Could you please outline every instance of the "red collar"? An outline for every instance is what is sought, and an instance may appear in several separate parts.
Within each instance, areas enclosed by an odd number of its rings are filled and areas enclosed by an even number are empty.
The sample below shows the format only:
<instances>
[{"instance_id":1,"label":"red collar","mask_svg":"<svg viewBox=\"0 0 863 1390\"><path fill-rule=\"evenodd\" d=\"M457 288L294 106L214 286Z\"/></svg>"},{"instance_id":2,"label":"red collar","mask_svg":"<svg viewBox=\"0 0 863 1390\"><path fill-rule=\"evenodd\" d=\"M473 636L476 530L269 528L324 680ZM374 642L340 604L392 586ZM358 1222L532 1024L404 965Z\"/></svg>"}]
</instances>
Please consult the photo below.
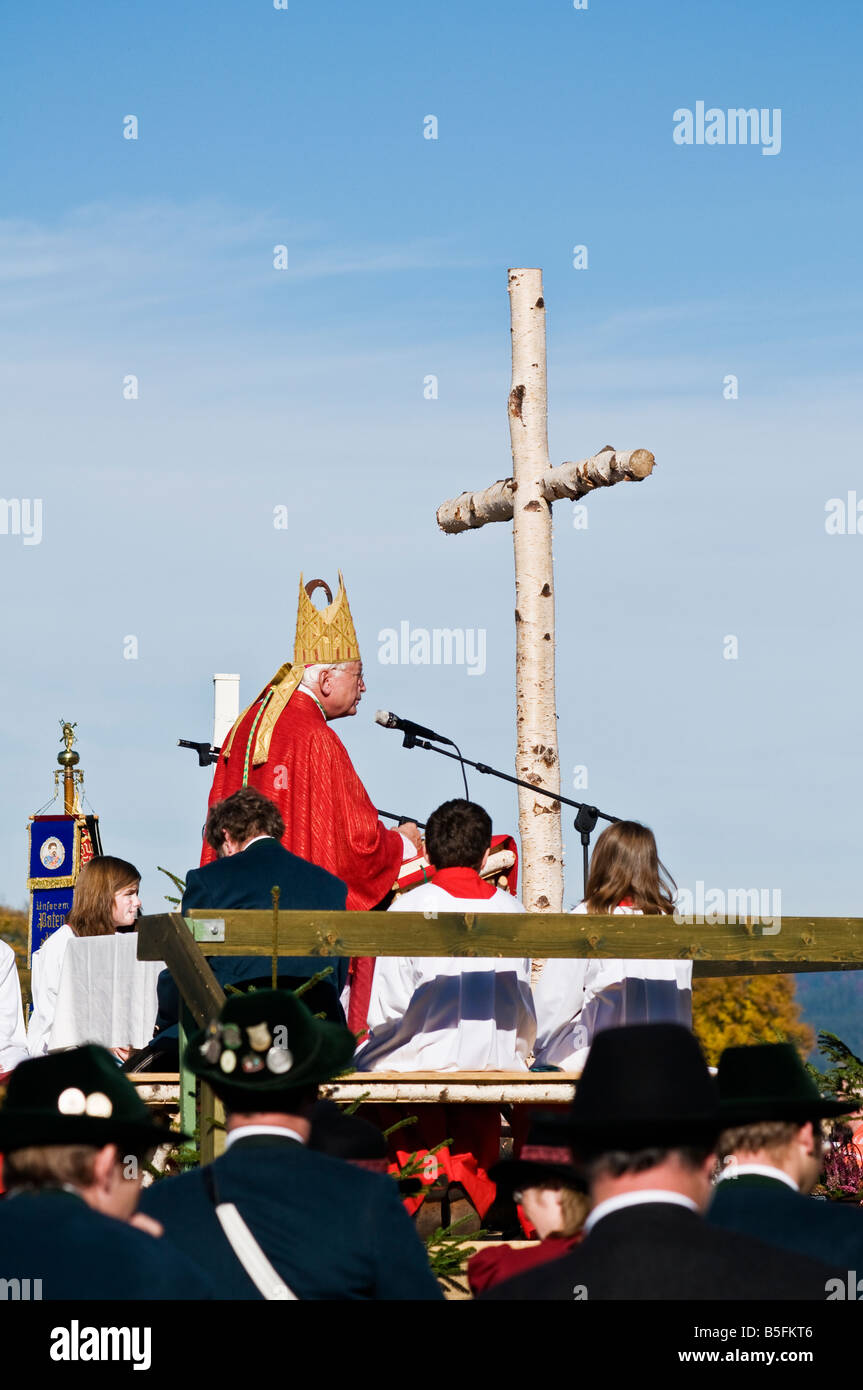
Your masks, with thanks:
<instances>
[{"instance_id":1,"label":"red collar","mask_svg":"<svg viewBox=\"0 0 863 1390\"><path fill-rule=\"evenodd\" d=\"M494 886L488 883L473 869L465 867L452 867L436 871L432 882L454 898L473 899L489 899L495 896L496 890Z\"/></svg>"},{"instance_id":2,"label":"red collar","mask_svg":"<svg viewBox=\"0 0 863 1390\"><path fill-rule=\"evenodd\" d=\"M635 907L634 901L630 898L621 899L618 905L620 907Z\"/></svg>"}]
</instances>

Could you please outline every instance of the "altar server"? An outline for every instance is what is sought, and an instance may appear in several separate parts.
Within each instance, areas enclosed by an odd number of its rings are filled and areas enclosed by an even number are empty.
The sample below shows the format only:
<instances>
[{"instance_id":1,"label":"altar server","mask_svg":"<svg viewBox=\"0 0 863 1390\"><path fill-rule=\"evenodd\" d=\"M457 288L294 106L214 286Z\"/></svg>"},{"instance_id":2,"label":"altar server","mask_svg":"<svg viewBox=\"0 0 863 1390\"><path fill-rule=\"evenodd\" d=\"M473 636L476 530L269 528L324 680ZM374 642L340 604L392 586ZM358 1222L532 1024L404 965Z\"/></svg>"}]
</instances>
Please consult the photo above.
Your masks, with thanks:
<instances>
[{"instance_id":1,"label":"altar server","mask_svg":"<svg viewBox=\"0 0 863 1390\"><path fill-rule=\"evenodd\" d=\"M357 1070L429 1071L492 1070L526 1072L536 1026L530 983L530 958L379 957L376 962L369 1007L370 1039L356 1054ZM484 808L465 799L446 802L430 815L426 829L426 851L435 871L434 880L397 897L389 911L420 911L432 918L439 912L523 913L520 900L488 883L479 876L489 854L492 824ZM448 1200L465 1196L482 1217L493 1202L495 1187L487 1172L498 1158L501 1126L500 1110L488 1104L417 1106L416 1124L396 1131L390 1141L392 1158L403 1164L413 1153L429 1155L421 1173L426 1184L447 1183ZM403 1118L404 1107L373 1107L374 1117L387 1127ZM451 1141L433 1155L428 1153L447 1140Z\"/></svg>"},{"instance_id":2,"label":"altar server","mask_svg":"<svg viewBox=\"0 0 863 1390\"><path fill-rule=\"evenodd\" d=\"M583 1068L593 1038L604 1029L630 1024L668 1022L691 1026L691 962L630 959L551 959L546 961L534 992L537 1017L536 1062L578 1072ZM579 914L672 914L674 885L658 857L655 839L650 829L636 822L620 821L609 826L596 840L584 901L573 910Z\"/></svg>"},{"instance_id":3,"label":"altar server","mask_svg":"<svg viewBox=\"0 0 863 1390\"><path fill-rule=\"evenodd\" d=\"M370 1041L356 1054L359 1070L436 1071L491 1069L524 1071L537 1029L530 987L530 958L417 957L379 957L375 967L369 1010ZM489 853L492 825L484 808L466 800L452 800L443 804L430 815L426 829L426 852L435 870L434 880L399 896L390 906L390 912L424 912L432 918L439 912L518 913L525 911L519 899L484 881L480 875Z\"/></svg>"}]
</instances>

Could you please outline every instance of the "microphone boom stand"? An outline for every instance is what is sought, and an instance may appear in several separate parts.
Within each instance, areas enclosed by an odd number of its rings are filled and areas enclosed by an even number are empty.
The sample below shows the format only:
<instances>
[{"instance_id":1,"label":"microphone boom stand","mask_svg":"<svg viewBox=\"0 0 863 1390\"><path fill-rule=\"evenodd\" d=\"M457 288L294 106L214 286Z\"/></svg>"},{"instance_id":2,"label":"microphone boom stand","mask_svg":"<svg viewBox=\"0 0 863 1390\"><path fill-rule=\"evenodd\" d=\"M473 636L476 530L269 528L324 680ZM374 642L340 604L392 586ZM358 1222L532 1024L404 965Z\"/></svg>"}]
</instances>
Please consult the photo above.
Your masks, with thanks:
<instances>
[{"instance_id":1,"label":"microphone boom stand","mask_svg":"<svg viewBox=\"0 0 863 1390\"><path fill-rule=\"evenodd\" d=\"M600 811L597 807L576 801L563 795L535 785L482 763L468 759L439 747L427 740L405 731L402 746L408 749L418 747L470 766L479 772L527 789L565 805L575 808L578 812L574 822L575 829L579 830L583 849L583 877L585 895L587 884L590 836L599 818L615 824L620 818Z\"/></svg>"}]
</instances>

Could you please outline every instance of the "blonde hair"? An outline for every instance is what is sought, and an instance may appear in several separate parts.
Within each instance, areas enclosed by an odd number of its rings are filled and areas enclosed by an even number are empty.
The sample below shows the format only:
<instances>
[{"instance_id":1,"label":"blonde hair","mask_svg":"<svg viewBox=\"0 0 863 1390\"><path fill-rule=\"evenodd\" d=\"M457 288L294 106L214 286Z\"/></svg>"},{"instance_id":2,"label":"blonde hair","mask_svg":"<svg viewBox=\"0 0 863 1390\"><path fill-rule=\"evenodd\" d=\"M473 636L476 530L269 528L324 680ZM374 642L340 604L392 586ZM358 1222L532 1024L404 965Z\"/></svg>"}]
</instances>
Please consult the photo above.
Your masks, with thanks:
<instances>
[{"instance_id":1,"label":"blonde hair","mask_svg":"<svg viewBox=\"0 0 863 1390\"><path fill-rule=\"evenodd\" d=\"M606 828L597 839L591 861L584 902L589 913L612 913L621 901L628 898L634 907L649 915L664 915L673 913L675 883L659 859L654 835L648 827L632 821L619 821Z\"/></svg>"},{"instance_id":2,"label":"blonde hair","mask_svg":"<svg viewBox=\"0 0 863 1390\"><path fill-rule=\"evenodd\" d=\"M85 937L115 934L117 929L113 914L115 895L124 889L140 883L141 874L130 862L110 856L99 856L89 861L81 870L75 886L73 904L66 921L76 936Z\"/></svg>"},{"instance_id":3,"label":"blonde hair","mask_svg":"<svg viewBox=\"0 0 863 1390\"><path fill-rule=\"evenodd\" d=\"M562 1225L560 1234L565 1237L571 1237L575 1235L581 1230L590 1208L590 1201L588 1195L565 1185L561 1191L560 1201L561 1205Z\"/></svg>"}]
</instances>

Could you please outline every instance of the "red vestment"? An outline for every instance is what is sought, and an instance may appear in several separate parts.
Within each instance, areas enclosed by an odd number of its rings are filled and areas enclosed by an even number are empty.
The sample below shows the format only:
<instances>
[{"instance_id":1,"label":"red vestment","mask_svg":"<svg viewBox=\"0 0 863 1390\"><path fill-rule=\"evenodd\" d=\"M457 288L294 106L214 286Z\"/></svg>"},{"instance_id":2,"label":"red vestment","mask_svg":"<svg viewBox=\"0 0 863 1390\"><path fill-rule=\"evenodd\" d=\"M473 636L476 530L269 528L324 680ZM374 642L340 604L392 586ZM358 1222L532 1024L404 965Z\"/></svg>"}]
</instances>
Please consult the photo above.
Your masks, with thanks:
<instances>
[{"instance_id":1,"label":"red vestment","mask_svg":"<svg viewBox=\"0 0 863 1390\"><path fill-rule=\"evenodd\" d=\"M256 767L249 762L248 783L276 804L286 824L282 842L288 850L336 875L348 885L346 910L366 910L375 907L393 887L403 855L402 835L383 826L341 740L329 725L316 699L297 689L274 725L267 761ZM247 744L260 707L257 701L243 716L235 732L229 758L219 757L208 805L224 799L242 786ZM201 864L208 863L218 856L205 844Z\"/></svg>"}]
</instances>

